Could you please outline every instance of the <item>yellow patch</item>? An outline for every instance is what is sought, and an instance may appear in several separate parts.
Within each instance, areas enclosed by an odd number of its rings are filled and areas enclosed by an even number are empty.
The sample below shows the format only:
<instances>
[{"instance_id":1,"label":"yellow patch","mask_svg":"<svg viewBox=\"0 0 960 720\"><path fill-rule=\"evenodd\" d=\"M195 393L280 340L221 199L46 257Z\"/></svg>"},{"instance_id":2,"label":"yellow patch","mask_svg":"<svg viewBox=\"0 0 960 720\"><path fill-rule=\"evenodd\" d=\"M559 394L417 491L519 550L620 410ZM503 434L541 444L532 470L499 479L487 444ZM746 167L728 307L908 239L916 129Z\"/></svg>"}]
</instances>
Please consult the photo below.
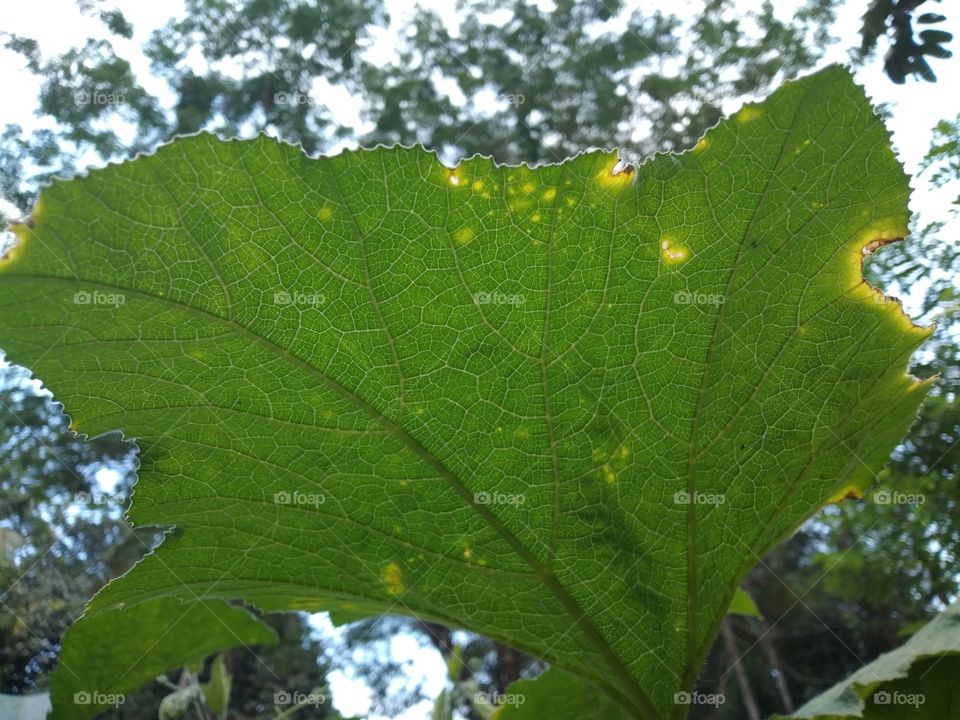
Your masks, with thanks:
<instances>
[{"instance_id":1,"label":"yellow patch","mask_svg":"<svg viewBox=\"0 0 960 720\"><path fill-rule=\"evenodd\" d=\"M668 264L679 264L686 260L689 256L689 251L681 244L676 243L672 237L665 235L661 237L661 258Z\"/></svg>"},{"instance_id":2,"label":"yellow patch","mask_svg":"<svg viewBox=\"0 0 960 720\"><path fill-rule=\"evenodd\" d=\"M624 171L613 174L614 169L618 166L619 159L613 156L608 162L604 164L596 175L596 179L601 186L614 190L620 190L632 184L636 173L631 167L629 171Z\"/></svg>"},{"instance_id":3,"label":"yellow patch","mask_svg":"<svg viewBox=\"0 0 960 720\"><path fill-rule=\"evenodd\" d=\"M386 565L382 573L382 579L387 588L387 591L392 595L399 595L403 593L405 589L401 568L397 563L391 562Z\"/></svg>"},{"instance_id":4,"label":"yellow patch","mask_svg":"<svg viewBox=\"0 0 960 720\"><path fill-rule=\"evenodd\" d=\"M746 124L762 116L763 112L759 107L751 105L745 105L734 117L739 124Z\"/></svg>"},{"instance_id":5,"label":"yellow patch","mask_svg":"<svg viewBox=\"0 0 960 720\"><path fill-rule=\"evenodd\" d=\"M462 245L465 245L471 241L474 237L474 231L468 227L464 227L455 232L455 237L458 243Z\"/></svg>"},{"instance_id":6,"label":"yellow patch","mask_svg":"<svg viewBox=\"0 0 960 720\"><path fill-rule=\"evenodd\" d=\"M483 189L484 185L484 184L481 180L477 180L473 182L472 187L474 191L479 191Z\"/></svg>"},{"instance_id":7,"label":"yellow patch","mask_svg":"<svg viewBox=\"0 0 960 720\"><path fill-rule=\"evenodd\" d=\"M328 221L332 218L334 213L333 209L329 206L324 205L317 212L317 218L322 222Z\"/></svg>"},{"instance_id":8,"label":"yellow patch","mask_svg":"<svg viewBox=\"0 0 960 720\"><path fill-rule=\"evenodd\" d=\"M833 495L827 502L827 504L837 504L842 501L848 499L863 499L863 492L860 488L851 485L843 488Z\"/></svg>"},{"instance_id":9,"label":"yellow patch","mask_svg":"<svg viewBox=\"0 0 960 720\"><path fill-rule=\"evenodd\" d=\"M532 213L531 218L530 218L532 222L536 223L540 222L541 218L541 214L538 212Z\"/></svg>"},{"instance_id":10,"label":"yellow patch","mask_svg":"<svg viewBox=\"0 0 960 720\"><path fill-rule=\"evenodd\" d=\"M576 205L576 199L568 196L565 201L568 207L572 207Z\"/></svg>"},{"instance_id":11,"label":"yellow patch","mask_svg":"<svg viewBox=\"0 0 960 720\"><path fill-rule=\"evenodd\" d=\"M557 195L557 190L554 188L550 188L544 192L542 197L544 201L550 202L554 201Z\"/></svg>"},{"instance_id":12,"label":"yellow patch","mask_svg":"<svg viewBox=\"0 0 960 720\"><path fill-rule=\"evenodd\" d=\"M535 191L535 184L528 182L523 185L523 192L529 194Z\"/></svg>"},{"instance_id":13,"label":"yellow patch","mask_svg":"<svg viewBox=\"0 0 960 720\"><path fill-rule=\"evenodd\" d=\"M711 141L708 137L704 136L697 141L696 145L692 148L691 153L694 157L704 152L709 146Z\"/></svg>"},{"instance_id":14,"label":"yellow patch","mask_svg":"<svg viewBox=\"0 0 960 720\"><path fill-rule=\"evenodd\" d=\"M602 478L608 485L612 485L616 482L617 478L616 474L613 469L609 464L605 464L601 470Z\"/></svg>"},{"instance_id":15,"label":"yellow patch","mask_svg":"<svg viewBox=\"0 0 960 720\"><path fill-rule=\"evenodd\" d=\"M9 229L14 235L16 239L13 245L8 250L6 254L0 257L0 267L14 262L23 252L25 246L43 212L43 195L41 194L29 217L21 221L14 221L10 223Z\"/></svg>"}]
</instances>

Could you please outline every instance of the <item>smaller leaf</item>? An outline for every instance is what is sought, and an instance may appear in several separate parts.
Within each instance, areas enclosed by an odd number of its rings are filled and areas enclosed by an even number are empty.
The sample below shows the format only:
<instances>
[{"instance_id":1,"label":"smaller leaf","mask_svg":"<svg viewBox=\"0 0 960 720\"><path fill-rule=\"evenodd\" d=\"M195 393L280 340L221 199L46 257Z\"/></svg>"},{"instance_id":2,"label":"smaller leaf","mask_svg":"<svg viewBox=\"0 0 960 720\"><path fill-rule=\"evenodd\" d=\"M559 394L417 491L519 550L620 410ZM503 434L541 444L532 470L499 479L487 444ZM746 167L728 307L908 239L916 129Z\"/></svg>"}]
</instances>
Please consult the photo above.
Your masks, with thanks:
<instances>
[{"instance_id":1,"label":"smaller leaf","mask_svg":"<svg viewBox=\"0 0 960 720\"><path fill-rule=\"evenodd\" d=\"M953 37L951 33L940 30L924 30L919 35L924 42L924 43L931 44L945 43L950 41Z\"/></svg>"},{"instance_id":2,"label":"smaller leaf","mask_svg":"<svg viewBox=\"0 0 960 720\"><path fill-rule=\"evenodd\" d=\"M51 693L55 716L59 720L86 720L105 708L123 704L127 694L137 690L165 671L197 663L211 653L242 644L272 644L276 639L273 631L244 609L217 600L184 602L175 598L165 597L122 608L85 615L82 623L75 624L65 635L58 669L53 677Z\"/></svg>"},{"instance_id":3,"label":"smaller leaf","mask_svg":"<svg viewBox=\"0 0 960 720\"><path fill-rule=\"evenodd\" d=\"M809 702L790 716L776 716L771 720L797 720L804 719L827 720L893 720L906 717L916 720L943 720L956 717L956 708L960 706L960 691L954 679L960 670L960 600L923 627L901 647L883 655Z\"/></svg>"},{"instance_id":4,"label":"smaller leaf","mask_svg":"<svg viewBox=\"0 0 960 720\"><path fill-rule=\"evenodd\" d=\"M732 599L728 610L728 614L741 615L753 617L761 617L760 613L754 601L746 591L738 587Z\"/></svg>"},{"instance_id":5,"label":"smaller leaf","mask_svg":"<svg viewBox=\"0 0 960 720\"><path fill-rule=\"evenodd\" d=\"M518 681L509 686L492 720L539 720L544 717L553 720L627 720L628 716L607 694L582 678L553 666L534 679Z\"/></svg>"},{"instance_id":6,"label":"smaller leaf","mask_svg":"<svg viewBox=\"0 0 960 720\"><path fill-rule=\"evenodd\" d=\"M225 715L229 704L229 700L232 687L232 676L226 668L222 654L216 657L211 667L211 676L209 682L201 685L208 709L218 715Z\"/></svg>"},{"instance_id":7,"label":"smaller leaf","mask_svg":"<svg viewBox=\"0 0 960 720\"><path fill-rule=\"evenodd\" d=\"M190 707L199 700L203 700L203 692L197 685L192 685L177 690L164 697L160 704L159 711L159 720L180 720L185 717Z\"/></svg>"},{"instance_id":8,"label":"smaller leaf","mask_svg":"<svg viewBox=\"0 0 960 720\"><path fill-rule=\"evenodd\" d=\"M945 59L952 57L953 53L939 45L923 45L922 50L923 54Z\"/></svg>"}]
</instances>

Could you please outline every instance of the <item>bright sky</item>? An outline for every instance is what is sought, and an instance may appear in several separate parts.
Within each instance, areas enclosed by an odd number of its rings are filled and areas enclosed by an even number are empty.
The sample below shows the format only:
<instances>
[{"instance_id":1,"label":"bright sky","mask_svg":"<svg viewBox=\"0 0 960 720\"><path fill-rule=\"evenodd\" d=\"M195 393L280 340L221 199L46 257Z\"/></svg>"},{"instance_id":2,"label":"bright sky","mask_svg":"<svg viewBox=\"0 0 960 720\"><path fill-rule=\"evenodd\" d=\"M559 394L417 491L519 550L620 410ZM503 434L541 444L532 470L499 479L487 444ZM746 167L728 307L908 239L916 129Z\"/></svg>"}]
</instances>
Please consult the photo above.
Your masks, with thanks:
<instances>
[{"instance_id":1,"label":"bright sky","mask_svg":"<svg viewBox=\"0 0 960 720\"><path fill-rule=\"evenodd\" d=\"M956 61L933 61L940 82L932 84L909 79L905 86L895 86L883 73L879 57L856 75L876 103L888 103L893 111L891 126L895 147L908 172L915 176L920 162L929 147L932 126L940 119L960 116L960 73ZM88 37L107 37L105 29L99 20L79 14L74 0L35 0L4 5L3 30L37 39L46 58L82 43ZM161 80L151 79L148 65L139 50L152 31L183 12L183 1L147 2L135 0L119 0L104 3L104 8L119 7L136 28L133 40L110 38L119 55L130 59L143 85L163 98L172 99ZM0 107L0 126L17 122L29 130L46 124L33 117L37 88L35 79L24 70L20 57L0 49L0 70L5 81L4 102ZM412 673L424 679L427 692L434 696L442 689L446 670L438 653L421 648L411 636L401 636L391 641L391 651L396 660L412 660ZM867 7L867 0L846 0L832 34L842 40L828 51L826 62L845 62L848 48L858 44L859 17ZM957 192L956 187L933 191L922 177L914 180L913 210L926 222L950 219L946 211ZM370 692L359 682L336 670L330 677L336 708L346 716L368 714ZM343 90L319 84L311 90L335 111L337 121L356 127L360 126L358 101ZM656 8L688 18L695 14L700 0L634 0L629 4L651 13ZM384 0L395 29L411 13L412 4L409 0ZM421 4L436 9L450 29L456 26L455 3L444 0L421 0ZM381 62L389 59L393 51L392 31L382 32L370 52ZM314 616L313 625L335 646L338 633L324 614ZM947 7L948 22L940 26L960 39L960 11ZM401 716L406 720L430 717L431 703L424 702ZM797 0L773 0L779 14L787 16L798 4ZM754 0L736 5L739 13L760 4ZM957 238L960 234L954 221L947 236ZM744 99L731 99L727 110L734 110ZM551 0L538 0L538 4L548 5ZM104 485L110 485L111 478L103 477Z\"/></svg>"}]
</instances>

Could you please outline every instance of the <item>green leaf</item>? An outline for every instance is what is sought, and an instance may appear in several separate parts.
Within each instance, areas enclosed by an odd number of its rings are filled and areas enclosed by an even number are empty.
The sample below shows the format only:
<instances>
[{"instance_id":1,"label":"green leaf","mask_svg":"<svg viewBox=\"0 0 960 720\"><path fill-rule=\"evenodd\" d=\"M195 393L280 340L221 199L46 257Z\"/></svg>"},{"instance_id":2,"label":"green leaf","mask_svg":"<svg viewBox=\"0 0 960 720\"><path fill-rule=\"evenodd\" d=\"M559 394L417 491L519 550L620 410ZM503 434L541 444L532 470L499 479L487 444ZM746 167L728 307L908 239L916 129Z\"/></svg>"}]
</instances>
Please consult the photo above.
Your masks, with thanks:
<instances>
[{"instance_id":1,"label":"green leaf","mask_svg":"<svg viewBox=\"0 0 960 720\"><path fill-rule=\"evenodd\" d=\"M269 138L224 143L206 134L182 138L150 155L45 189L30 220L15 227L20 242L0 271L0 346L46 381L84 434L120 428L139 441L141 469L129 518L137 524L173 524L181 531L94 599L82 624L115 607L163 596L244 599L266 611L286 609L406 613L474 630L525 650L596 684L637 718L678 718L687 711L673 696L690 689L741 578L758 559L841 489L868 485L914 417L926 388L905 372L912 352L928 334L861 279L862 253L906 234L908 184L881 122L845 69L832 68L787 85L714 128L687 154L658 156L631 171L612 174L618 155L591 151L559 165L502 167L477 156L450 170L421 148L379 148L314 159Z\"/></svg>"},{"instance_id":2,"label":"green leaf","mask_svg":"<svg viewBox=\"0 0 960 720\"><path fill-rule=\"evenodd\" d=\"M126 696L168 670L198 663L209 654L238 645L271 644L276 641L273 631L246 611L217 600L183 602L173 597L163 597L124 608L113 609L85 616L68 631L64 639L58 670L54 675L51 695L55 717L67 720L81 720L92 717L105 708L124 704Z\"/></svg>"},{"instance_id":3,"label":"green leaf","mask_svg":"<svg viewBox=\"0 0 960 720\"><path fill-rule=\"evenodd\" d=\"M746 591L741 588L737 588L728 609L728 614L734 614L755 617L760 617L760 613L752 597Z\"/></svg>"},{"instance_id":4,"label":"green leaf","mask_svg":"<svg viewBox=\"0 0 960 720\"><path fill-rule=\"evenodd\" d=\"M956 681L960 666L960 602L956 602L922 628L902 646L883 655L809 702L789 717L778 716L779 720L815 719L820 720L898 720L908 717L912 720L945 720L956 718L960 702L960 688Z\"/></svg>"},{"instance_id":5,"label":"green leaf","mask_svg":"<svg viewBox=\"0 0 960 720\"><path fill-rule=\"evenodd\" d=\"M493 720L539 720L544 717L553 720L627 720L630 716L596 686L575 675L556 668L550 668L534 679L517 681L510 686L501 698L501 704L493 715Z\"/></svg>"},{"instance_id":6,"label":"green leaf","mask_svg":"<svg viewBox=\"0 0 960 720\"><path fill-rule=\"evenodd\" d=\"M210 680L201 686L204 695L207 708L215 714L225 716L229 705L229 701L232 685L232 676L227 669L222 654L216 657L211 666Z\"/></svg>"}]
</instances>

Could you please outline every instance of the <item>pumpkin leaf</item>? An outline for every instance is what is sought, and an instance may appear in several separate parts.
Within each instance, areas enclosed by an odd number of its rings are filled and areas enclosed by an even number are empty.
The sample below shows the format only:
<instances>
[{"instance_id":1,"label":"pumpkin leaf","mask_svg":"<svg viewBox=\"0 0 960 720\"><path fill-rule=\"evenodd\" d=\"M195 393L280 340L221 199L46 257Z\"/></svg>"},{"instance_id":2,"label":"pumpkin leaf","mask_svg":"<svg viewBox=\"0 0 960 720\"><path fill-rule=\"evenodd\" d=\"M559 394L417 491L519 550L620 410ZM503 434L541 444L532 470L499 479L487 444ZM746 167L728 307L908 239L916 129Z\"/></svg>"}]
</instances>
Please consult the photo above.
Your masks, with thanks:
<instances>
[{"instance_id":1,"label":"pumpkin leaf","mask_svg":"<svg viewBox=\"0 0 960 720\"><path fill-rule=\"evenodd\" d=\"M348 616L401 612L477 631L537 655L597 686L635 718L679 718L688 710L673 698L690 688L746 570L841 489L867 487L912 421L926 388L905 372L912 353L928 334L861 278L862 254L906 234L908 184L882 123L846 70L834 67L783 86L763 103L746 105L682 155L658 155L633 169L612 152L588 152L558 165L503 167L478 156L450 169L422 148L378 148L313 159L275 140L221 141L207 134L181 138L149 155L45 188L31 217L14 227L19 243L0 267L0 346L43 379L72 415L74 428L91 436L119 428L140 443L140 477L129 516L138 525L175 525L179 532L93 600L77 631L113 609L160 598L241 598L265 610L325 610Z\"/></svg>"}]
</instances>

